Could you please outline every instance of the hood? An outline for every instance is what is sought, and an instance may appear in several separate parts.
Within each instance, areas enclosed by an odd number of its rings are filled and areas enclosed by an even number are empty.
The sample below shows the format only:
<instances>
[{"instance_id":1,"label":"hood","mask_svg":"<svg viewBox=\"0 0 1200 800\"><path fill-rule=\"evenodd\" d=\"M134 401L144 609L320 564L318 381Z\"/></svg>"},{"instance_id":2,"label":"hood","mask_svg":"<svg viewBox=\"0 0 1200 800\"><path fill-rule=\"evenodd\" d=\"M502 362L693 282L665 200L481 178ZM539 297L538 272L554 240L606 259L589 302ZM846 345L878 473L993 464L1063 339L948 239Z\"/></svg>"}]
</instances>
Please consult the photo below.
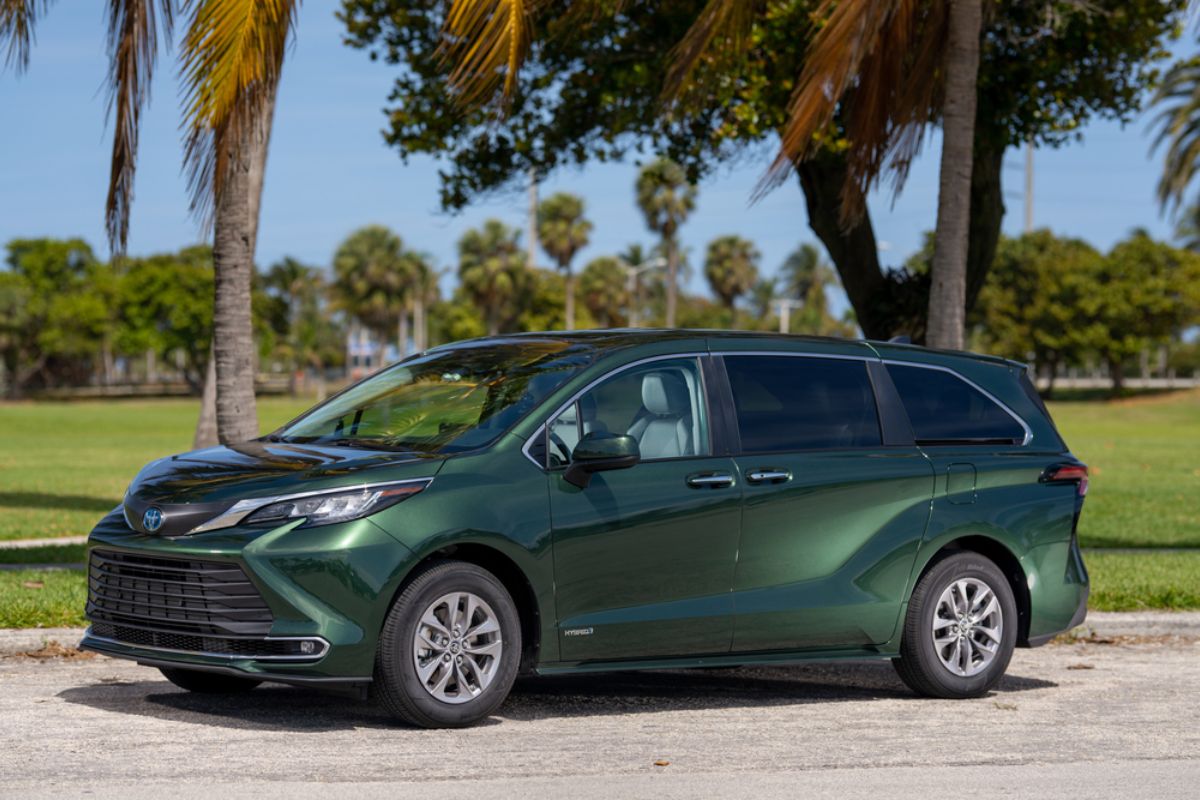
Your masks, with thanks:
<instances>
[{"instance_id":1,"label":"hood","mask_svg":"<svg viewBox=\"0 0 1200 800\"><path fill-rule=\"evenodd\" d=\"M305 444L254 441L194 451L153 461L140 471L130 486L125 499L127 521L141 532L141 516L151 504L161 509L166 519L162 535L178 535L226 510L238 500L432 476L439 470L446 456Z\"/></svg>"}]
</instances>

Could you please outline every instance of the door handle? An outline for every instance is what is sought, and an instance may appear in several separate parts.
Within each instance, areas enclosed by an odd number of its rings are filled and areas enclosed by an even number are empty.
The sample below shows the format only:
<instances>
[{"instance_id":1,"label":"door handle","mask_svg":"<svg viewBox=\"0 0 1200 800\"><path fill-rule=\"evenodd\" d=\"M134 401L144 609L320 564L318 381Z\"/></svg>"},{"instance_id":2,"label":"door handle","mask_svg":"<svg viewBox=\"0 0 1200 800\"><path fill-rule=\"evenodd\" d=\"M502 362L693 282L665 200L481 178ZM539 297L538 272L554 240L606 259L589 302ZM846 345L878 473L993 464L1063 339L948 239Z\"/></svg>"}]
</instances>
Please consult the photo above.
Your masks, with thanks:
<instances>
[{"instance_id":1,"label":"door handle","mask_svg":"<svg viewBox=\"0 0 1200 800\"><path fill-rule=\"evenodd\" d=\"M727 488L734 485L734 480L733 476L727 473L698 473L688 476L686 480L687 485L693 488L707 488L712 489Z\"/></svg>"},{"instance_id":2,"label":"door handle","mask_svg":"<svg viewBox=\"0 0 1200 800\"><path fill-rule=\"evenodd\" d=\"M747 472L747 478L749 482L754 484L773 483L782 483L788 481L792 478L791 472L787 470L768 468L761 468Z\"/></svg>"}]
</instances>

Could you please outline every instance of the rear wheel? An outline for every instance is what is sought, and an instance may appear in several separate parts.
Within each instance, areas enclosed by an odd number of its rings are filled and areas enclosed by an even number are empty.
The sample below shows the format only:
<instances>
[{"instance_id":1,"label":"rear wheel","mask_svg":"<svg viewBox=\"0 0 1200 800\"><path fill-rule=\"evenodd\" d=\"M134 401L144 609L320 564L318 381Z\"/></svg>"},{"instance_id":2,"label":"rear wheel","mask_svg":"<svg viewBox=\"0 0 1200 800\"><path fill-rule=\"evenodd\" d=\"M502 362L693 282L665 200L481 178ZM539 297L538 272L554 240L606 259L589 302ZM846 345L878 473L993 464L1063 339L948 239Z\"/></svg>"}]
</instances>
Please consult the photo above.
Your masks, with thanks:
<instances>
[{"instance_id":1,"label":"rear wheel","mask_svg":"<svg viewBox=\"0 0 1200 800\"><path fill-rule=\"evenodd\" d=\"M180 668L171 668L161 667L160 671L171 683L190 692L210 694L228 694L248 691L259 685L261 681L249 678L243 678L226 674Z\"/></svg>"},{"instance_id":2,"label":"rear wheel","mask_svg":"<svg viewBox=\"0 0 1200 800\"><path fill-rule=\"evenodd\" d=\"M390 611L382 631L376 659L373 693L386 710L406 722L424 727L465 727L488 716L506 699L517 674L521 651L521 631L517 609L507 590L494 575L471 563L449 561L432 564L409 582Z\"/></svg>"},{"instance_id":3,"label":"rear wheel","mask_svg":"<svg viewBox=\"0 0 1200 800\"><path fill-rule=\"evenodd\" d=\"M1016 605L1007 579L993 562L977 553L963 552L938 561L919 581L910 600L898 658L892 661L901 679L918 694L943 698L965 698L982 696L996 685L1005 672L1015 646L1017 621Z\"/></svg>"}]
</instances>

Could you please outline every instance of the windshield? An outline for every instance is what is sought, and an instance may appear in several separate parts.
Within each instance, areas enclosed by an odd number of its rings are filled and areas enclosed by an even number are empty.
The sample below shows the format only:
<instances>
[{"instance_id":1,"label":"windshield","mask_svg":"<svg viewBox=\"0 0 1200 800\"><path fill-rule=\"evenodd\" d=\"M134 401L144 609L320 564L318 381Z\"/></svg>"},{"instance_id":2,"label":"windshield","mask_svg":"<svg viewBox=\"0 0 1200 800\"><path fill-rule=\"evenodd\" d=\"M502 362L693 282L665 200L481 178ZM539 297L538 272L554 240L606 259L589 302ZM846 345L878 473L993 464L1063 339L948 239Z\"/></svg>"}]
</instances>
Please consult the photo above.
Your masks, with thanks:
<instances>
[{"instance_id":1,"label":"windshield","mask_svg":"<svg viewBox=\"0 0 1200 800\"><path fill-rule=\"evenodd\" d=\"M275 441L333 444L436 453L459 452L488 445L591 360L592 348L552 339L462 346L430 352L388 368L330 399L270 437Z\"/></svg>"}]
</instances>

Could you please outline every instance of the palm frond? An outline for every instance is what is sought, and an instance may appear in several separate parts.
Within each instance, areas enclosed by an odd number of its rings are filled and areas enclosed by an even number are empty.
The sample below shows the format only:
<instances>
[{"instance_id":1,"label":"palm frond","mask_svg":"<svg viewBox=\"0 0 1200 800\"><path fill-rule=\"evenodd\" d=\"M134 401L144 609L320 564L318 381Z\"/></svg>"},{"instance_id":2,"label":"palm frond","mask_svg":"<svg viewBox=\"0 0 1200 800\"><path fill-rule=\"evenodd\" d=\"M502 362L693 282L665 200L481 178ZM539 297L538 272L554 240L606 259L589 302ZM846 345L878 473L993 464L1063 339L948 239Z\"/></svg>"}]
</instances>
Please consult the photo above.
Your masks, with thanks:
<instances>
[{"instance_id":1,"label":"palm frond","mask_svg":"<svg viewBox=\"0 0 1200 800\"><path fill-rule=\"evenodd\" d=\"M887 166L893 170L893 186L898 192L922 141L926 125L935 117L942 91L942 56L948 17L948 0L823 0L816 16L824 21L811 43L789 110L789 118L781 139L780 151L755 193L761 195L785 180L795 162L808 156L833 138L835 114L842 124L849 169L842 196L842 220L848 222L861 213L866 193Z\"/></svg>"},{"instance_id":2,"label":"palm frond","mask_svg":"<svg viewBox=\"0 0 1200 800\"><path fill-rule=\"evenodd\" d=\"M1157 186L1157 195L1161 207L1173 213L1177 212L1187 190L1200 168L1200 57L1194 57L1171 68L1164 77L1163 82L1153 100L1154 105L1165 106L1152 123L1152 127L1160 127L1151 151L1155 151L1165 144L1166 150L1162 174Z\"/></svg>"},{"instance_id":3,"label":"palm frond","mask_svg":"<svg viewBox=\"0 0 1200 800\"><path fill-rule=\"evenodd\" d=\"M714 53L716 44L722 45L720 55L724 58L737 55L748 47L755 19L763 5L763 0L709 0L681 41L672 49L670 66L664 81L663 96L669 100L678 98L701 59Z\"/></svg>"},{"instance_id":4,"label":"palm frond","mask_svg":"<svg viewBox=\"0 0 1200 800\"><path fill-rule=\"evenodd\" d=\"M171 0L110 0L108 11L109 100L108 113L110 121L115 114L115 121L109 185L105 208L106 230L110 247L115 253L123 253L126 246L137 154L140 113L148 101L158 48L158 26L156 4L161 1L162 30L169 40L173 28L174 4Z\"/></svg>"},{"instance_id":5,"label":"palm frond","mask_svg":"<svg viewBox=\"0 0 1200 800\"><path fill-rule=\"evenodd\" d=\"M0 0L0 45L6 48L5 66L15 68L17 72L23 71L28 65L30 52L34 37L34 29L38 16L46 11L50 4L50 0Z\"/></svg>"},{"instance_id":6,"label":"palm frond","mask_svg":"<svg viewBox=\"0 0 1200 800\"><path fill-rule=\"evenodd\" d=\"M281 74L286 48L293 31L300 0L187 0L185 8L190 11L190 22L182 43L181 72L185 87L183 103L185 136L185 160L194 214L207 226L215 200L221 196L233 159L245 158L243 149L253 136L263 135L263 117L273 101Z\"/></svg>"},{"instance_id":7,"label":"palm frond","mask_svg":"<svg viewBox=\"0 0 1200 800\"><path fill-rule=\"evenodd\" d=\"M487 101L501 84L504 97L510 97L514 91L520 67L529 50L534 15L542 0L452 0L443 29L444 40L441 56L453 64L448 81L462 104L473 104Z\"/></svg>"}]
</instances>

